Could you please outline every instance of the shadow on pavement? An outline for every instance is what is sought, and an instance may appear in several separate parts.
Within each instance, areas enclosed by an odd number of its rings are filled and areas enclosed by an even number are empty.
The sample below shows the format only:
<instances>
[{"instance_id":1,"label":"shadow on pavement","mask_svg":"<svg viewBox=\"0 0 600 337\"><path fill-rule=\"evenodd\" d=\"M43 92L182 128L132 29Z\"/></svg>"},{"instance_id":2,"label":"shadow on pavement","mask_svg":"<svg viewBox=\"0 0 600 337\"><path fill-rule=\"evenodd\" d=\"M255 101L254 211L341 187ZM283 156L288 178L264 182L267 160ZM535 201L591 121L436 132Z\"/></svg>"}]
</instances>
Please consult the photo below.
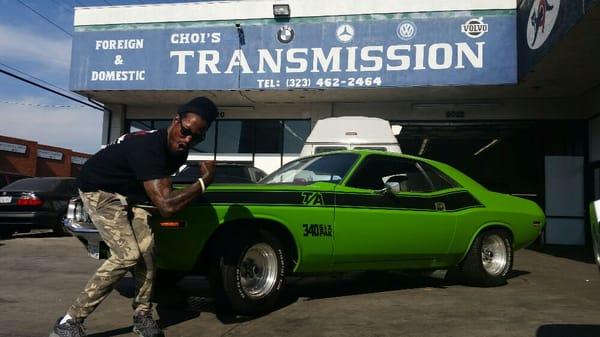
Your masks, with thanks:
<instances>
[{"instance_id":1,"label":"shadow on pavement","mask_svg":"<svg viewBox=\"0 0 600 337\"><path fill-rule=\"evenodd\" d=\"M291 278L287 284L285 294L288 300L296 300L300 297L306 297L310 300L315 299L349 296L359 294L377 293L382 292L427 287L444 288L455 281L431 277L417 273L408 273L388 271L364 271L360 272L343 273L338 275L296 278Z\"/></svg>"},{"instance_id":2,"label":"shadow on pavement","mask_svg":"<svg viewBox=\"0 0 600 337\"><path fill-rule=\"evenodd\" d=\"M326 276L289 277L286 281L286 286L274 311L288 306L302 298L309 300L347 296L419 288L438 288L442 289L455 284L461 284L460 280L453 277L446 277L446 272L407 272L385 271L363 271L343 273ZM222 324L235 324L255 319L258 317L247 317L232 315L218 308L212 296L207 279L203 277L189 276L173 286L162 286L155 290L154 298L161 328L166 328L198 317L204 312L214 313ZM134 298L135 281L133 277L125 277L115 288L123 297ZM114 336L122 332L124 328L105 332L93 336L97 337ZM509 274L509 278L515 278L530 273L526 271L514 270Z\"/></svg>"},{"instance_id":3,"label":"shadow on pavement","mask_svg":"<svg viewBox=\"0 0 600 337\"><path fill-rule=\"evenodd\" d=\"M536 337L596 337L600 336L600 325L581 325L559 324L552 324L548 325L544 325L539 327L536 333Z\"/></svg>"},{"instance_id":4,"label":"shadow on pavement","mask_svg":"<svg viewBox=\"0 0 600 337\"><path fill-rule=\"evenodd\" d=\"M223 324L233 324L247 321L255 318L242 317L228 314L216 308L207 280L203 277L189 276L176 284L171 286L162 286L155 289L153 301L156 303L156 311L159 317L159 326L163 329L198 317L204 312L214 313ZM115 288L122 296L133 299L135 290L135 281L133 277L124 277ZM99 336L114 336L112 335L103 335L110 332L105 332Z\"/></svg>"},{"instance_id":5,"label":"shadow on pavement","mask_svg":"<svg viewBox=\"0 0 600 337\"><path fill-rule=\"evenodd\" d=\"M527 249L531 250L545 254L568 259L576 261L582 262L590 264L595 264L594 260L592 248L583 246L557 245L549 245L533 245L527 248Z\"/></svg>"},{"instance_id":6,"label":"shadow on pavement","mask_svg":"<svg viewBox=\"0 0 600 337\"><path fill-rule=\"evenodd\" d=\"M508 274L508 279L516 278L522 276L530 274L530 272L526 271L518 270L514 270L513 268Z\"/></svg>"}]
</instances>

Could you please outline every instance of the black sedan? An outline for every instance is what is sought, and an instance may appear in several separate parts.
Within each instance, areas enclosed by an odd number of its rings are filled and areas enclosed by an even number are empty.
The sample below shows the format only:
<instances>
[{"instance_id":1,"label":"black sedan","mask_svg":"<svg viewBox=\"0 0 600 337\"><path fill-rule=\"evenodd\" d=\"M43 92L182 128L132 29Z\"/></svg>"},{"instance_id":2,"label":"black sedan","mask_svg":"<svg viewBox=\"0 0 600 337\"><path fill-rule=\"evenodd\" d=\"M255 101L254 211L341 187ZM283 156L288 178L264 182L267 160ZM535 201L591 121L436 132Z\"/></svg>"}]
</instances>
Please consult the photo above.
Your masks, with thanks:
<instances>
[{"instance_id":1,"label":"black sedan","mask_svg":"<svg viewBox=\"0 0 600 337\"><path fill-rule=\"evenodd\" d=\"M63 234L62 221L66 214L69 200L77 194L76 178L64 177L48 177L46 178L25 178L12 183L0 189L0 238L9 238L16 232L21 233L28 232L32 229L45 228L50 228L56 233Z\"/></svg>"}]
</instances>

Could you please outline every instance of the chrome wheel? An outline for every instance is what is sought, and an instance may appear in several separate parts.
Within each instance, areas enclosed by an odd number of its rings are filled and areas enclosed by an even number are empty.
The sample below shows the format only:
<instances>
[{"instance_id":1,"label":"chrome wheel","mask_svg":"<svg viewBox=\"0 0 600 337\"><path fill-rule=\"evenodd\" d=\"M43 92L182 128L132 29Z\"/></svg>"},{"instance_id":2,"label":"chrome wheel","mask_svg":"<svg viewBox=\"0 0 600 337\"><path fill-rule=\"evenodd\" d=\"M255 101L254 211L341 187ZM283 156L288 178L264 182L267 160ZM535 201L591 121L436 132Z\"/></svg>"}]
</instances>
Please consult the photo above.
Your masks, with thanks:
<instances>
[{"instance_id":1,"label":"chrome wheel","mask_svg":"<svg viewBox=\"0 0 600 337\"><path fill-rule=\"evenodd\" d=\"M276 254L274 250L270 245L263 243L258 243L249 248L246 252L240 264L240 273L242 290L250 297L254 299L259 299L269 294L273 288L277 280L278 272L278 262Z\"/></svg>"},{"instance_id":2,"label":"chrome wheel","mask_svg":"<svg viewBox=\"0 0 600 337\"><path fill-rule=\"evenodd\" d=\"M489 236L485 236L482 241L481 256L483 267L487 273L494 276L502 274L506 268L509 260L508 251L505 241L498 235L494 234Z\"/></svg>"}]
</instances>

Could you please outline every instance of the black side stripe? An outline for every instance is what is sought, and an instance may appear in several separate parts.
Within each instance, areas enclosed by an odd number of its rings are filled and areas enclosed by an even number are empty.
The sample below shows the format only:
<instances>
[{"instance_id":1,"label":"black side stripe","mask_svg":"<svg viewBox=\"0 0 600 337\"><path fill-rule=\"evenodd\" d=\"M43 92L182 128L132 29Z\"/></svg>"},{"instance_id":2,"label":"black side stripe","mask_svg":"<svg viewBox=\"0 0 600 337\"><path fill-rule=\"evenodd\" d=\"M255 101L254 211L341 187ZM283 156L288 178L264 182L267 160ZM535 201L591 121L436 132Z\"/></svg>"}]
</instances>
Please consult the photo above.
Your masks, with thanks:
<instances>
[{"instance_id":1,"label":"black side stripe","mask_svg":"<svg viewBox=\"0 0 600 337\"><path fill-rule=\"evenodd\" d=\"M303 205L303 193L315 193L314 191L302 192L297 191L273 192L241 191L233 191L229 192L208 192L199 199L199 203L215 203L220 204L224 203L229 204L249 204L254 205L258 204L279 205ZM321 193L324 200L323 206L328 207L332 207L334 204L334 193Z\"/></svg>"},{"instance_id":2,"label":"black side stripe","mask_svg":"<svg viewBox=\"0 0 600 337\"><path fill-rule=\"evenodd\" d=\"M443 203L446 211L457 211L477 207L484 207L473 195L466 191L461 191L444 194L421 196L413 196L400 194L395 196L376 194L340 193L309 191L284 191L280 192L248 191L234 191L228 192L221 191L217 192L208 192L195 201L200 204L231 204L254 205L289 206L324 207L363 208L401 210L438 211L436 204ZM310 199L305 196L318 193L322 196L322 204L305 204Z\"/></svg>"},{"instance_id":3,"label":"black side stripe","mask_svg":"<svg viewBox=\"0 0 600 337\"><path fill-rule=\"evenodd\" d=\"M337 194L336 207L373 208L414 210L427 211L437 211L436 203L443 203L446 211L456 211L468 208L477 207L482 207L484 206L469 193L467 191L442 195L426 196L418 196L398 195L394 196L386 195L376 195L366 194L362 195L348 194Z\"/></svg>"}]
</instances>

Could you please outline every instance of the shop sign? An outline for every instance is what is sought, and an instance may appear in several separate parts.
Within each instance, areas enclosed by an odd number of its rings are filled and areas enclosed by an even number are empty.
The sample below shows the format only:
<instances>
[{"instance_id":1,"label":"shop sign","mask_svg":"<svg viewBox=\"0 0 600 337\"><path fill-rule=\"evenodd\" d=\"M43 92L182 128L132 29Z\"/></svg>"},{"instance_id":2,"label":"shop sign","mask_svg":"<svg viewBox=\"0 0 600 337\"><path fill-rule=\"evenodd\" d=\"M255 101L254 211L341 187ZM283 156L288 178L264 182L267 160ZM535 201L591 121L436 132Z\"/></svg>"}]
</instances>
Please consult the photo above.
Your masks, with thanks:
<instances>
[{"instance_id":1,"label":"shop sign","mask_svg":"<svg viewBox=\"0 0 600 337\"><path fill-rule=\"evenodd\" d=\"M518 32L519 68L519 76L523 77L561 40L570 29L586 15L590 12L591 8L597 5L600 1L596 0L568 1L564 0L523 0L519 6L517 17Z\"/></svg>"},{"instance_id":2,"label":"shop sign","mask_svg":"<svg viewBox=\"0 0 600 337\"><path fill-rule=\"evenodd\" d=\"M484 85L517 83L516 10L464 11L346 17L282 23L270 21L261 24L241 22L237 27L234 22L220 26L197 23L198 27L177 28L166 23L162 28L98 30L89 27L74 34L71 73L71 89L76 90L213 90L266 89L271 90L448 85Z\"/></svg>"},{"instance_id":3,"label":"shop sign","mask_svg":"<svg viewBox=\"0 0 600 337\"><path fill-rule=\"evenodd\" d=\"M87 158L83 157L76 156L72 156L71 159L71 161L73 164L82 165L87 161Z\"/></svg>"},{"instance_id":4,"label":"shop sign","mask_svg":"<svg viewBox=\"0 0 600 337\"><path fill-rule=\"evenodd\" d=\"M23 154L26 153L27 147L26 145L9 143L4 142L0 142L0 150L3 151L17 153Z\"/></svg>"},{"instance_id":5,"label":"shop sign","mask_svg":"<svg viewBox=\"0 0 600 337\"><path fill-rule=\"evenodd\" d=\"M38 157L48 159L60 161L63 157L63 153L54 151L39 149L38 150Z\"/></svg>"}]
</instances>

